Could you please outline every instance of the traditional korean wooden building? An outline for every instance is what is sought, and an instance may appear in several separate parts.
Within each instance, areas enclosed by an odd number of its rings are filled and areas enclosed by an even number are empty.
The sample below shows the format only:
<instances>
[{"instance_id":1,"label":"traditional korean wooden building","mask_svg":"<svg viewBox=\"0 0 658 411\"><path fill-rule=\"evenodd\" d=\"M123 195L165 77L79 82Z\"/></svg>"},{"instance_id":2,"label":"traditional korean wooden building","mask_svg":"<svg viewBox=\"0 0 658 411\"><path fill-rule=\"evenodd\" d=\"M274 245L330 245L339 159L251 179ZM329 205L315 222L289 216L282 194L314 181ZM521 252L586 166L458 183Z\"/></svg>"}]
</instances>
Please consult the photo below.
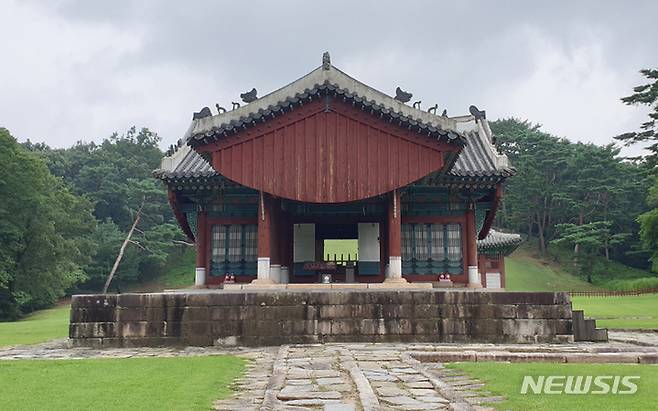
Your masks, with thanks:
<instances>
[{"instance_id":1,"label":"traditional korean wooden building","mask_svg":"<svg viewBox=\"0 0 658 411\"><path fill-rule=\"evenodd\" d=\"M469 115L450 117L436 113L437 107L422 110L419 102L409 105L410 95L398 89L394 98L359 82L333 66L326 53L322 65L303 77L259 99L255 90L242 96L245 103L228 111L218 106L216 115L207 108L196 114L181 143L170 151L154 174L168 186L170 204L183 231L197 245L196 286L219 286L231 274L236 282L261 284L319 282L317 268L332 269L332 281L363 282L439 282L456 286L504 288L504 256L520 243L519 235L494 232L491 227L502 196L502 184L515 173L506 156L497 151L485 113L471 106ZM324 264L323 244L326 239L358 239L358 252L354 261L339 261L335 267Z\"/></svg>"}]
</instances>

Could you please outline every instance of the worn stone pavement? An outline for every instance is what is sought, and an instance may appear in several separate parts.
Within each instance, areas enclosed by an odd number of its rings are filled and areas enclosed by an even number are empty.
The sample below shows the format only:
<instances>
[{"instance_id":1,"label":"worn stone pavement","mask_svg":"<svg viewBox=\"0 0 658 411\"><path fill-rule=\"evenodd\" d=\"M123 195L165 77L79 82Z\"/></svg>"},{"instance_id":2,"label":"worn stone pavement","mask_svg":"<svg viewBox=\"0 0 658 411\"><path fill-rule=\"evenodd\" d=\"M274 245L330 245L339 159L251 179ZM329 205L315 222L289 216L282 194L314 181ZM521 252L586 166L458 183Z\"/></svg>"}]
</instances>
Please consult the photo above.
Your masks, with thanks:
<instances>
[{"instance_id":1,"label":"worn stone pavement","mask_svg":"<svg viewBox=\"0 0 658 411\"><path fill-rule=\"evenodd\" d=\"M471 351L488 358L535 361L543 355L547 358L557 355L570 361L595 362L634 362L639 357L658 362L658 333L610 332L610 343L532 344L398 344L344 343L251 348L197 347L175 348L123 348L119 349L69 348L66 340L58 340L38 345L0 349L0 360L39 359L63 359L198 356L231 354L240 356L249 360L245 374L234 383L235 393L233 397L215 402L214 410L324 410L329 411L348 410L487 410L487 405L505 399L495 396L483 389L484 383L456 371L447 369L433 357L448 358L453 355Z\"/></svg>"}]
</instances>

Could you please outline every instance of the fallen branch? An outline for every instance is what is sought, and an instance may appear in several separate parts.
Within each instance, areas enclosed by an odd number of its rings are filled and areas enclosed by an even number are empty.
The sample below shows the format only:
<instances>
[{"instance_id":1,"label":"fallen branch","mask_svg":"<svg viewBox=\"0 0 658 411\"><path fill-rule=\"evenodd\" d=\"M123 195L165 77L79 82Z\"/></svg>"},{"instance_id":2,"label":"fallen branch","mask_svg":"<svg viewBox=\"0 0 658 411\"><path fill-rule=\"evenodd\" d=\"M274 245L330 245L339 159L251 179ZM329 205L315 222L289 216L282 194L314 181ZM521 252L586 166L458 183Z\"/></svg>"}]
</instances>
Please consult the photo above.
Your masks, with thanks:
<instances>
[{"instance_id":1,"label":"fallen branch","mask_svg":"<svg viewBox=\"0 0 658 411\"><path fill-rule=\"evenodd\" d=\"M111 271L104 285L102 293L104 294L106 293L113 278L125 251L125 249L128 243L131 242L131 237L137 226L140 220L141 216L142 209L144 205L145 199L143 199L141 204L136 214L135 219L131 228L128 233L126 238L123 243L121 247L118 255L115 261Z\"/></svg>"}]
</instances>

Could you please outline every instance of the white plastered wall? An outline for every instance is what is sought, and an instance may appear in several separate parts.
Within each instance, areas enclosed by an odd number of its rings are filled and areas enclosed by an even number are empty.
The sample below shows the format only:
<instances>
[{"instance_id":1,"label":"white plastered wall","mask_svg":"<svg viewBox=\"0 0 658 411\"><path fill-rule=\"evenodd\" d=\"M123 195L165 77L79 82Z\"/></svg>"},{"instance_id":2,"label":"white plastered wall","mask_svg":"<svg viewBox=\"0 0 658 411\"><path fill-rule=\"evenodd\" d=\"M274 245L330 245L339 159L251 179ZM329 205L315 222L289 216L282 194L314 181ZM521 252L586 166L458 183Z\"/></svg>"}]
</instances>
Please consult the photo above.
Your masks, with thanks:
<instances>
[{"instance_id":1,"label":"white plastered wall","mask_svg":"<svg viewBox=\"0 0 658 411\"><path fill-rule=\"evenodd\" d=\"M358 223L358 258L360 262L376 262L380 261L379 227L379 223Z\"/></svg>"},{"instance_id":2,"label":"white plastered wall","mask_svg":"<svg viewBox=\"0 0 658 411\"><path fill-rule=\"evenodd\" d=\"M294 227L293 239L294 245L294 253L293 258L295 263L300 262L315 261L315 224L295 224Z\"/></svg>"}]
</instances>

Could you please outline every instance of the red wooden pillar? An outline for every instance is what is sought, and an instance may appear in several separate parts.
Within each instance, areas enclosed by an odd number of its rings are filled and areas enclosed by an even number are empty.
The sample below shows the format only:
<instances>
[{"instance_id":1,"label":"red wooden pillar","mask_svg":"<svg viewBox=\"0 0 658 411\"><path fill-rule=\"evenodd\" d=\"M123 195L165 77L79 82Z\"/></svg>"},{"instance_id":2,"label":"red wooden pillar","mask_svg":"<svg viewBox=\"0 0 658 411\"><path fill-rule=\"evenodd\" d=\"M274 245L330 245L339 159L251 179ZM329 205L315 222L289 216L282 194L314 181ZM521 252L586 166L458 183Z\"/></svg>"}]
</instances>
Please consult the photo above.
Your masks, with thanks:
<instances>
[{"instance_id":1,"label":"red wooden pillar","mask_svg":"<svg viewBox=\"0 0 658 411\"><path fill-rule=\"evenodd\" d=\"M261 191L258 208L258 242L257 249L258 253L257 274L257 279L253 281L256 283L272 283L270 276L271 238L272 240L271 225L271 200L268 194Z\"/></svg>"},{"instance_id":2,"label":"red wooden pillar","mask_svg":"<svg viewBox=\"0 0 658 411\"><path fill-rule=\"evenodd\" d=\"M466 230L467 250L466 251L468 276L468 288L481 288L482 286L478 269L477 244L477 237L475 217L475 206L473 202L471 202L466 213Z\"/></svg>"},{"instance_id":3,"label":"red wooden pillar","mask_svg":"<svg viewBox=\"0 0 658 411\"><path fill-rule=\"evenodd\" d=\"M206 267L208 243L207 210L199 210L197 213L196 257L195 282L195 287L204 287L206 284Z\"/></svg>"},{"instance_id":4,"label":"red wooden pillar","mask_svg":"<svg viewBox=\"0 0 658 411\"><path fill-rule=\"evenodd\" d=\"M401 261L401 223L400 200L399 190L393 190L389 197L390 198L388 208L388 245L389 265L387 275L385 281L390 282L407 282L402 278Z\"/></svg>"}]
</instances>

